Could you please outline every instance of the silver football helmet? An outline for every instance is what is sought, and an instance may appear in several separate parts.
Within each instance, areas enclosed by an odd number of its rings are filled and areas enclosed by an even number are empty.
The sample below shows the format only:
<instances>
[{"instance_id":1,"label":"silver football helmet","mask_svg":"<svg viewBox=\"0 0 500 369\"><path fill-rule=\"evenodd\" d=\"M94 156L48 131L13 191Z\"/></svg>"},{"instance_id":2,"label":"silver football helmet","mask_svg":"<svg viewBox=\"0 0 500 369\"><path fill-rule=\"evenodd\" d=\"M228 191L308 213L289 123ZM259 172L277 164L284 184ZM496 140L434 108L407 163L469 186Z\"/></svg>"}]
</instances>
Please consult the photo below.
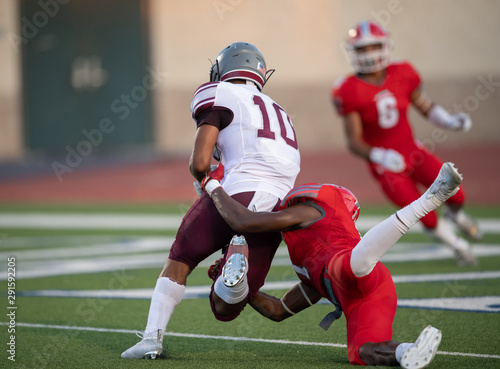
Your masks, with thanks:
<instances>
[{"instance_id":1,"label":"silver football helmet","mask_svg":"<svg viewBox=\"0 0 500 369\"><path fill-rule=\"evenodd\" d=\"M251 44L243 42L236 42L228 46L219 53L212 66L210 72L210 81L228 81L236 79L242 79L253 82L261 91L266 81L266 63L264 57L256 47Z\"/></svg>"}]
</instances>

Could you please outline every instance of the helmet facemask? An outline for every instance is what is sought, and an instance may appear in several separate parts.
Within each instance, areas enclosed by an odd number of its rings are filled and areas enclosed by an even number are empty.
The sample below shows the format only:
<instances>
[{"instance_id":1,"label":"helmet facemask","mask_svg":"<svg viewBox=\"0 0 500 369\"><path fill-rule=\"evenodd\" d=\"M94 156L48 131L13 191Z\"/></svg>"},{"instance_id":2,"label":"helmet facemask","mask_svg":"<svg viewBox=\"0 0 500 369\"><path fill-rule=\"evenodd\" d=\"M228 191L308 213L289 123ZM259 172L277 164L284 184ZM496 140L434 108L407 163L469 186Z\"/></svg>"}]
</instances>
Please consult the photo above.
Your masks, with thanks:
<instances>
[{"instance_id":1,"label":"helmet facemask","mask_svg":"<svg viewBox=\"0 0 500 369\"><path fill-rule=\"evenodd\" d=\"M390 47L388 41L378 41L371 44L364 45L364 46L373 45L380 45L380 49L365 51L359 50L363 47L348 45L347 50L354 68L357 73L373 73L378 72L384 69L389 65L390 57Z\"/></svg>"}]
</instances>

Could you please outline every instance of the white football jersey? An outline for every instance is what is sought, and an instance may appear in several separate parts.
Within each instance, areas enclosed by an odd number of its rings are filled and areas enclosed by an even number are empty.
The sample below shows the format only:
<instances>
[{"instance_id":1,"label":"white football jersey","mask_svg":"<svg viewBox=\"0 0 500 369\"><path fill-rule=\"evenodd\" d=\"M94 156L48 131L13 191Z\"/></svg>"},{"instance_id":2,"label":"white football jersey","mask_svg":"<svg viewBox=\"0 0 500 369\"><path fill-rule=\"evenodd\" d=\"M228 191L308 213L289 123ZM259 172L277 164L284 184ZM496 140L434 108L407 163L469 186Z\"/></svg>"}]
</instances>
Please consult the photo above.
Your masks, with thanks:
<instances>
[{"instance_id":1,"label":"white football jersey","mask_svg":"<svg viewBox=\"0 0 500 369\"><path fill-rule=\"evenodd\" d=\"M283 109L269 97L258 90L254 85L240 84L235 84L228 82L211 82L200 86L193 96L191 111L193 118L197 117L200 112L211 107L221 108L231 111L233 116L231 123L219 132L216 147L225 170L222 186L229 195L243 192L260 191L267 192L281 199L293 188L297 176L300 170L300 154L298 149L296 136L291 120Z\"/></svg>"}]
</instances>

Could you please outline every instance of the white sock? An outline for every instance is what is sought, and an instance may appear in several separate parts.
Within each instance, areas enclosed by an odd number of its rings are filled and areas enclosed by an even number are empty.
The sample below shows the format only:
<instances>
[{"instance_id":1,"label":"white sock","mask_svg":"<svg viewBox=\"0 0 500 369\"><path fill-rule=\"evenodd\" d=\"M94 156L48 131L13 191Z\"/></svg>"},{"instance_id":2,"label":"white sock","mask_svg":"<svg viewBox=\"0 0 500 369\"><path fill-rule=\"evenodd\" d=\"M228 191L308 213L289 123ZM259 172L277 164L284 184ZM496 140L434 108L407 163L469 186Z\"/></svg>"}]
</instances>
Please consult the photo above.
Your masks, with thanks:
<instances>
[{"instance_id":1,"label":"white sock","mask_svg":"<svg viewBox=\"0 0 500 369\"><path fill-rule=\"evenodd\" d=\"M414 225L424 216L429 212L438 208L431 200L426 199L425 194L385 220L369 230L353 250L351 256L351 268L354 274L359 278L367 275L372 271L376 264L387 251L394 246L397 241Z\"/></svg>"},{"instance_id":2,"label":"white sock","mask_svg":"<svg viewBox=\"0 0 500 369\"><path fill-rule=\"evenodd\" d=\"M403 352L414 345L414 343L401 343L401 344L397 346L395 352L396 359L400 364L402 356Z\"/></svg>"},{"instance_id":3,"label":"white sock","mask_svg":"<svg viewBox=\"0 0 500 369\"><path fill-rule=\"evenodd\" d=\"M166 277L160 277L157 281L152 297L149 312L147 325L144 333L144 337L148 337L152 336L156 337L158 330L161 330L161 338L162 340L167 325L176 307L182 299L185 291L185 286L177 283Z\"/></svg>"},{"instance_id":4,"label":"white sock","mask_svg":"<svg viewBox=\"0 0 500 369\"><path fill-rule=\"evenodd\" d=\"M466 240L458 236L455 232L451 224L442 219L438 219L438 223L435 229L430 230L431 235L439 240L449 247L455 250L466 251L470 246Z\"/></svg>"},{"instance_id":5,"label":"white sock","mask_svg":"<svg viewBox=\"0 0 500 369\"><path fill-rule=\"evenodd\" d=\"M406 231L407 230L402 230L401 222L397 219L395 213L382 222L370 229L352 251L350 263L353 273L359 278L368 275L373 269L382 256L397 242Z\"/></svg>"},{"instance_id":6,"label":"white sock","mask_svg":"<svg viewBox=\"0 0 500 369\"><path fill-rule=\"evenodd\" d=\"M226 286L223 282L222 274L220 275L216 281L214 285L214 292L224 301L229 304L235 304L240 302L244 300L248 294L249 290L248 284L247 280L246 275L242 278L241 282L235 286L231 287Z\"/></svg>"},{"instance_id":7,"label":"white sock","mask_svg":"<svg viewBox=\"0 0 500 369\"><path fill-rule=\"evenodd\" d=\"M459 210L454 212L454 211L449 208L447 209L450 209L450 213L452 214L452 219L455 223L459 224L465 222L469 219L469 217L465 212L464 210L460 208Z\"/></svg>"},{"instance_id":8,"label":"white sock","mask_svg":"<svg viewBox=\"0 0 500 369\"><path fill-rule=\"evenodd\" d=\"M405 229L405 232L419 221L423 217L430 212L438 208L432 201L430 201L423 196L418 199L414 201L397 212L398 218L402 221L401 229Z\"/></svg>"}]
</instances>

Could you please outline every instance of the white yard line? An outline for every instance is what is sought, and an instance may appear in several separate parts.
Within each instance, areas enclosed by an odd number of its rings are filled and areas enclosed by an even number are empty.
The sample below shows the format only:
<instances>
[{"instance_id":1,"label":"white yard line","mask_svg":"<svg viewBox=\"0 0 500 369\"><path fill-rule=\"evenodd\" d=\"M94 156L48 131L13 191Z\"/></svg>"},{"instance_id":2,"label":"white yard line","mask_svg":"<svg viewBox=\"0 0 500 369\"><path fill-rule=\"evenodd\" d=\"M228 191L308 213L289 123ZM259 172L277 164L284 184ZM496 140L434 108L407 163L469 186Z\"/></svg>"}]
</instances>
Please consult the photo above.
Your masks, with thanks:
<instances>
[{"instance_id":1,"label":"white yard line","mask_svg":"<svg viewBox=\"0 0 500 369\"><path fill-rule=\"evenodd\" d=\"M0 212L0 228L23 228L46 229L117 229L140 230L176 230L179 226L182 219L182 215L152 215L148 214L144 215L128 214L101 214L55 213L18 213ZM357 222L357 226L360 231L364 232L385 219L385 217L377 216L360 216ZM486 233L500 233L500 219L478 219L481 229ZM417 223L409 232L417 233L422 231L421 225Z\"/></svg>"},{"instance_id":2,"label":"white yard line","mask_svg":"<svg viewBox=\"0 0 500 369\"><path fill-rule=\"evenodd\" d=\"M100 298L109 299L151 299L153 288L127 289L125 284L122 288L116 289L116 282L123 281L123 285L132 277L125 272L110 278L109 284L114 286L107 289L93 290L39 290L18 292L19 296L56 297ZM475 280L500 279L500 271L491 271L489 272L476 272L410 275L393 276L394 284L405 283L442 282L454 282L448 287L450 290L448 294L458 296L462 291L456 281ZM184 295L184 299L189 299L204 298L208 296L211 289L210 285L202 286L187 286ZM263 291L288 290L296 284L299 280L289 280L291 281L266 282L261 289ZM418 299L411 303L417 304ZM455 305L460 308L460 304Z\"/></svg>"},{"instance_id":3,"label":"white yard line","mask_svg":"<svg viewBox=\"0 0 500 369\"><path fill-rule=\"evenodd\" d=\"M119 243L107 243L79 247L55 248L40 250L18 250L12 249L0 252L0 258L16 257L17 263L16 273L18 277L23 279L67 275L84 274L127 270L145 268L161 268L168 255L173 239L167 237L163 238L148 238L132 240L126 240L123 246ZM397 262L454 259L454 255L451 250L441 245L398 243L391 251L382 258L382 262ZM476 256L483 257L500 255L500 245L486 245L474 245L473 251ZM290 266L291 264L286 247L282 246L278 250L272 264L274 266ZM198 265L202 267L208 267L221 257L221 253L217 252ZM0 280L7 279L6 265L0 265Z\"/></svg>"},{"instance_id":4,"label":"white yard line","mask_svg":"<svg viewBox=\"0 0 500 369\"><path fill-rule=\"evenodd\" d=\"M165 336L201 339L225 340L245 342L252 342L276 344L298 345L305 346L317 346L341 348L346 348L346 344L316 342L269 339L242 337L220 336L197 334L191 334L172 332L165 332ZM30 328L53 329L62 330L85 331L105 333L115 333L134 334L138 331L123 329L114 329L87 327L55 325L34 324L18 322L15 326ZM440 351L436 352L441 355L460 356L482 358L500 359L500 355L453 352ZM7 325L10 323L4 322L0 322L0 325Z\"/></svg>"},{"instance_id":5,"label":"white yard line","mask_svg":"<svg viewBox=\"0 0 500 369\"><path fill-rule=\"evenodd\" d=\"M52 213L0 213L0 227L9 228L59 229L121 229L144 230L154 230L177 229L181 223L182 216L172 215L138 215L116 214L94 214Z\"/></svg>"},{"instance_id":6,"label":"white yard line","mask_svg":"<svg viewBox=\"0 0 500 369\"><path fill-rule=\"evenodd\" d=\"M25 261L30 260L38 260L74 258L120 254L157 251L162 251L167 252L170 248L175 238L173 237L138 237L134 239L131 238L123 240L123 237L116 237L116 242L99 243L97 242L93 244L89 242L87 245L66 247L46 248L39 250L35 250L31 249L27 250L5 251L0 252L0 261L14 255L17 258ZM85 236L78 236L79 240L85 240ZM36 243L36 237L32 240Z\"/></svg>"}]
</instances>

